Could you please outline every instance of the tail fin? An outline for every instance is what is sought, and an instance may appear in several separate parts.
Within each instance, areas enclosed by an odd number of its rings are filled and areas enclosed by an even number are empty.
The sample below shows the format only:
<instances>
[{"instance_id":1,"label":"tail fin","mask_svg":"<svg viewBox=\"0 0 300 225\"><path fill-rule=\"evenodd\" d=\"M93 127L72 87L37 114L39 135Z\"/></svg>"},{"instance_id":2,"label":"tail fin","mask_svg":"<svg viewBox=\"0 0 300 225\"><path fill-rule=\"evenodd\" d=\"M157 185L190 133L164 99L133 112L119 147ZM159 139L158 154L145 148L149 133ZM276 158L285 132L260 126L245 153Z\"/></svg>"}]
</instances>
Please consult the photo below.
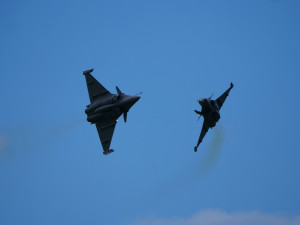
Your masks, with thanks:
<instances>
[{"instance_id":1,"label":"tail fin","mask_svg":"<svg viewBox=\"0 0 300 225\"><path fill-rule=\"evenodd\" d=\"M116 87L116 88L118 95L122 95L123 94L117 86Z\"/></svg>"}]
</instances>

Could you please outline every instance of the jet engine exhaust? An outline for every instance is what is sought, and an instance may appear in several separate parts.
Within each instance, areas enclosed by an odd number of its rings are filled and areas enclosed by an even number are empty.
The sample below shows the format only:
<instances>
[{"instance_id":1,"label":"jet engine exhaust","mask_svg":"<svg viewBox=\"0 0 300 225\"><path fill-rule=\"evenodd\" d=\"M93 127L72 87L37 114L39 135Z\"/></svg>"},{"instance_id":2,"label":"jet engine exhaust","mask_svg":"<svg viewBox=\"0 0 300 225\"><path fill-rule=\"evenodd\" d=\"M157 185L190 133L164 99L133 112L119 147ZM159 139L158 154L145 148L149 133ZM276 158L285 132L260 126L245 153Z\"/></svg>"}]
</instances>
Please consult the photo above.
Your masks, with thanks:
<instances>
[{"instance_id":1,"label":"jet engine exhaust","mask_svg":"<svg viewBox=\"0 0 300 225\"><path fill-rule=\"evenodd\" d=\"M220 156L221 151L224 140L225 133L222 127L218 126L213 134L213 138L204 157L200 162L195 170L198 175L202 176L206 174L211 171L216 164Z\"/></svg>"}]
</instances>

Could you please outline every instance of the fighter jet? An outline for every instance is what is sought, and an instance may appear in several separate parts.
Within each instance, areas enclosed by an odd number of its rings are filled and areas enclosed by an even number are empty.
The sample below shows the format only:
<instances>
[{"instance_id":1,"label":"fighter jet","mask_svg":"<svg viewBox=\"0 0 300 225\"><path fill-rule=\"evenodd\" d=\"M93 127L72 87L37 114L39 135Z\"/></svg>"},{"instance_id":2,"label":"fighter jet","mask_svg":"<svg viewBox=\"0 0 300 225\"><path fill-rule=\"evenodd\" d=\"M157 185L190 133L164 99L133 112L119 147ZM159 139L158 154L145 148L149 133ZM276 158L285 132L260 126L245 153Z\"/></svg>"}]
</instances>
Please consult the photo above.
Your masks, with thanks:
<instances>
[{"instance_id":1,"label":"fighter jet","mask_svg":"<svg viewBox=\"0 0 300 225\"><path fill-rule=\"evenodd\" d=\"M117 94L112 94L106 89L91 75L92 69L83 72L83 75L85 75L89 96L91 104L87 105L85 111L87 115L87 121L91 123L91 124L95 124L100 138L103 149L103 154L107 155L115 151L109 147L110 146L117 120L123 113L125 123L127 120L127 114L129 110L140 98L140 96L130 96L123 93L116 86Z\"/></svg>"},{"instance_id":2,"label":"fighter jet","mask_svg":"<svg viewBox=\"0 0 300 225\"><path fill-rule=\"evenodd\" d=\"M194 151L197 152L197 149L200 144L201 143L209 128L213 128L219 120L220 118L220 114L219 112L228 95L230 91L233 87L233 83L231 83L229 88L218 98L216 100L212 100L212 95L211 97L198 100L198 102L201 106L202 108L201 112L196 110L194 110L196 113L200 115L199 118L202 116L204 117L204 120L201 132L197 144L194 148Z\"/></svg>"}]
</instances>

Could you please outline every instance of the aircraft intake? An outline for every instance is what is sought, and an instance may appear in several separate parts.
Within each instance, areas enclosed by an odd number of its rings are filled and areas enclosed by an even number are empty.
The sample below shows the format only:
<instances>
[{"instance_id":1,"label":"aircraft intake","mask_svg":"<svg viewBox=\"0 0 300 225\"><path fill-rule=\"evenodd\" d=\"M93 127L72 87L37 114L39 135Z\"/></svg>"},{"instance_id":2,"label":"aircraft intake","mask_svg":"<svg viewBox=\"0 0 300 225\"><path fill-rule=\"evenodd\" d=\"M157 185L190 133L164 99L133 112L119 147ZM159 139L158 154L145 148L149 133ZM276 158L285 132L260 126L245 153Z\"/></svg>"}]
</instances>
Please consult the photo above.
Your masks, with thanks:
<instances>
[{"instance_id":1,"label":"aircraft intake","mask_svg":"<svg viewBox=\"0 0 300 225\"><path fill-rule=\"evenodd\" d=\"M97 122L97 120L99 120L102 116L104 114L95 114L91 115L87 117L87 121L93 123Z\"/></svg>"}]
</instances>

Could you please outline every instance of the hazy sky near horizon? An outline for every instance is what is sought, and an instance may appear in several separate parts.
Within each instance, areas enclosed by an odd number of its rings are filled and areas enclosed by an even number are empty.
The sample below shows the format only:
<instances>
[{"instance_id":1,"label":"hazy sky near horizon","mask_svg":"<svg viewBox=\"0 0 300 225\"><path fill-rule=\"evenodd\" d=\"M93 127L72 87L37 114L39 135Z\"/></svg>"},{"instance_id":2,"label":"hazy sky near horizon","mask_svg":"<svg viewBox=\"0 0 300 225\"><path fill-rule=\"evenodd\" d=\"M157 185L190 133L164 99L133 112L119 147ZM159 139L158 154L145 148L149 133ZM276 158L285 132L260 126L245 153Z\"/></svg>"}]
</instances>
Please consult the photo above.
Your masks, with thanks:
<instances>
[{"instance_id":1,"label":"hazy sky near horizon","mask_svg":"<svg viewBox=\"0 0 300 225\"><path fill-rule=\"evenodd\" d=\"M28 224L32 225L47 224L158 224L163 221L167 224L195 224L218 217L223 225L231 224L237 217L258 224L269 219L270 224L295 224L299 222L300 208L300 151L299 137L300 57L300 2L290 0L220 1L10 1L3 0L0 4L0 63L1 67L0 88L1 107L0 119L0 225ZM88 124L84 110L89 101L85 80L82 71L94 67L93 76L112 93L116 93L115 85L124 93L133 95L143 91L142 97L129 112L126 125L121 117L115 130L111 146L116 151L108 156L102 156L102 148L95 127ZM235 84L221 111L221 119L214 130L210 130L195 154L193 148L197 142L203 121L192 110L200 108L196 100L213 94L216 98L229 87L231 81Z\"/></svg>"}]
</instances>

